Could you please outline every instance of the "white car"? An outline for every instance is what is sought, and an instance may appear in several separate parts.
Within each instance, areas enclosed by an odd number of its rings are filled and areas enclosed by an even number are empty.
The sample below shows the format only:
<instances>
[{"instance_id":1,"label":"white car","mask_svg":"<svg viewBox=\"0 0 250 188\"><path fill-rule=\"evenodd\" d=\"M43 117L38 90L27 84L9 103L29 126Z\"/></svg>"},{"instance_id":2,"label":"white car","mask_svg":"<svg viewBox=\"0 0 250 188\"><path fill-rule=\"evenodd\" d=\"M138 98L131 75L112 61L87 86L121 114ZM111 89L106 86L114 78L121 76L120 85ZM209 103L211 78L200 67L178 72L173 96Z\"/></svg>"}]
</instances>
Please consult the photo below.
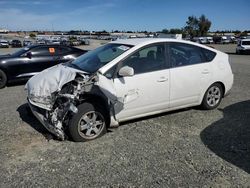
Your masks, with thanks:
<instances>
[{"instance_id":1,"label":"white car","mask_svg":"<svg viewBox=\"0 0 250 188\"><path fill-rule=\"evenodd\" d=\"M239 54L243 54L250 53L250 39L242 39L238 41L238 44L236 48L236 53Z\"/></svg>"},{"instance_id":2,"label":"white car","mask_svg":"<svg viewBox=\"0 0 250 188\"><path fill-rule=\"evenodd\" d=\"M220 103L222 98L227 95L233 84L233 76L229 62L229 58L227 54L193 42L171 39L152 39L130 39L113 41L79 57L72 62L50 68L31 78L26 85L28 92L28 99L31 109L34 114L47 129L61 139L65 139L65 132L68 132L74 141L86 141L94 139L104 134L109 127L116 126L121 122L133 119L164 112L199 105L205 109L215 109Z\"/></svg>"},{"instance_id":3,"label":"white car","mask_svg":"<svg viewBox=\"0 0 250 188\"><path fill-rule=\"evenodd\" d=\"M0 40L0 47L3 48L9 48L9 44L7 40Z\"/></svg>"}]
</instances>

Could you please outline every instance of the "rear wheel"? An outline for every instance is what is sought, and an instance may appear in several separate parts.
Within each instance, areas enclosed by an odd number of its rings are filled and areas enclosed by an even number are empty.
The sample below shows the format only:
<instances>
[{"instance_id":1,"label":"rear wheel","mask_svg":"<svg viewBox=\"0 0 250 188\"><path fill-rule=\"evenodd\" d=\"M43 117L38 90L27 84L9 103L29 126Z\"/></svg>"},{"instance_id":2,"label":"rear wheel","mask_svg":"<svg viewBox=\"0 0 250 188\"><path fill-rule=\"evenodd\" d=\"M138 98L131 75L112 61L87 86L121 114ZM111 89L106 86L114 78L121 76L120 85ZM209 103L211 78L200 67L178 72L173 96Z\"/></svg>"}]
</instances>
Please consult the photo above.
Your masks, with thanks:
<instances>
[{"instance_id":1,"label":"rear wheel","mask_svg":"<svg viewBox=\"0 0 250 188\"><path fill-rule=\"evenodd\" d=\"M5 87L7 82L7 77L5 73L1 70L0 71L0 89Z\"/></svg>"},{"instance_id":2,"label":"rear wheel","mask_svg":"<svg viewBox=\"0 0 250 188\"><path fill-rule=\"evenodd\" d=\"M106 133L107 125L107 119L105 111L100 107L96 105L89 103L84 103L78 106L78 113L74 115L73 116L70 121L69 126L69 133L72 139L77 142L87 141L92 140L101 136Z\"/></svg>"},{"instance_id":3,"label":"rear wheel","mask_svg":"<svg viewBox=\"0 0 250 188\"><path fill-rule=\"evenodd\" d=\"M222 87L219 83L215 83L211 85L206 92L203 99L201 106L202 108L208 110L215 109L220 103L222 99L223 95L223 91Z\"/></svg>"}]
</instances>

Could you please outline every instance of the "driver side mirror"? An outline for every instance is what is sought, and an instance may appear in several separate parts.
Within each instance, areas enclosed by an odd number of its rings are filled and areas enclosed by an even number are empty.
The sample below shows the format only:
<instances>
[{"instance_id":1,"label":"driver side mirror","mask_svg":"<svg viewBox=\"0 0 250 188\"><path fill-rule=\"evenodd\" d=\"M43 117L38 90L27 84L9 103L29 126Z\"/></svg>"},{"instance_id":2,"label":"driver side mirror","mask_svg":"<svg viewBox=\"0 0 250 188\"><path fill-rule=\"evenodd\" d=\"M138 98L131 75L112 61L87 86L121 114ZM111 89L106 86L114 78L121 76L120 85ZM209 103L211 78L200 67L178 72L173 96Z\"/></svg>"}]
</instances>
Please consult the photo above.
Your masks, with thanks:
<instances>
[{"instance_id":1,"label":"driver side mirror","mask_svg":"<svg viewBox=\"0 0 250 188\"><path fill-rule=\"evenodd\" d=\"M32 58L32 53L31 52L27 52L26 57L30 59Z\"/></svg>"},{"instance_id":2,"label":"driver side mirror","mask_svg":"<svg viewBox=\"0 0 250 188\"><path fill-rule=\"evenodd\" d=\"M118 75L122 77L131 76L135 75L134 74L134 69L133 68L128 66L125 66L123 67L119 70Z\"/></svg>"}]
</instances>

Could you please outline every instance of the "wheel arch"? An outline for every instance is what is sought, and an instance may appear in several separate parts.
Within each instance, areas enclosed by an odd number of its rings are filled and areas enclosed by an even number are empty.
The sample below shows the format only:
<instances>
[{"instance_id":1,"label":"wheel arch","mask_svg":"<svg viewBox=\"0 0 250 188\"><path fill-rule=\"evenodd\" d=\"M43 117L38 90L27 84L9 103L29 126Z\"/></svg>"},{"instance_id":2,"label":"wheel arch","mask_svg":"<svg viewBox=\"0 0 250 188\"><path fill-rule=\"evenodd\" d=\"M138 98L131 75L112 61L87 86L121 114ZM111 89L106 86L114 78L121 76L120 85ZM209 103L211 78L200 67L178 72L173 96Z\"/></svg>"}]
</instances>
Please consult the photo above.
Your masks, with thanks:
<instances>
[{"instance_id":1,"label":"wheel arch","mask_svg":"<svg viewBox=\"0 0 250 188\"><path fill-rule=\"evenodd\" d=\"M107 98L106 96L99 94L91 93L87 93L89 94L83 94L85 95L81 96L81 101L79 105L85 102L87 102L98 105L98 106L104 110L106 114L105 113L108 122L107 125L108 128L110 125L110 108L111 108Z\"/></svg>"},{"instance_id":2,"label":"wheel arch","mask_svg":"<svg viewBox=\"0 0 250 188\"><path fill-rule=\"evenodd\" d=\"M8 81L9 76L7 68L4 67L0 65L0 70L3 71L6 75Z\"/></svg>"},{"instance_id":3,"label":"wheel arch","mask_svg":"<svg viewBox=\"0 0 250 188\"><path fill-rule=\"evenodd\" d=\"M222 97L224 97L225 93L225 86L222 81L216 81L214 82L213 82L205 89L200 97L199 104L201 104L204 98L207 91L213 84L217 83L221 85L222 89Z\"/></svg>"},{"instance_id":4,"label":"wheel arch","mask_svg":"<svg viewBox=\"0 0 250 188\"><path fill-rule=\"evenodd\" d=\"M223 82L219 81L217 81L215 82L208 87L210 87L212 85L217 83L221 85L222 89L222 93L223 97L222 95L223 98L225 94L225 84L224 86Z\"/></svg>"}]
</instances>

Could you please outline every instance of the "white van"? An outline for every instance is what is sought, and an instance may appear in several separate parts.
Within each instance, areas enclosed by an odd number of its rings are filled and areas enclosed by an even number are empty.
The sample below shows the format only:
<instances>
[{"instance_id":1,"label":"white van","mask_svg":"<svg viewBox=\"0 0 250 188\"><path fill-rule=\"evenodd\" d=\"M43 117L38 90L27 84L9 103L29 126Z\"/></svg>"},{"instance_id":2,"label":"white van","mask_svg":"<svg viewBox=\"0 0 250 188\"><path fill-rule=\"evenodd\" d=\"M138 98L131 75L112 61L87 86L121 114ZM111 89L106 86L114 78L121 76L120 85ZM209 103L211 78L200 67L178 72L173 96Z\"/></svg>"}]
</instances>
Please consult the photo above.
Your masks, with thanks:
<instances>
[{"instance_id":1,"label":"white van","mask_svg":"<svg viewBox=\"0 0 250 188\"><path fill-rule=\"evenodd\" d=\"M239 54L243 54L250 53L250 39L241 39L241 41L240 39L236 48L236 53Z\"/></svg>"}]
</instances>

